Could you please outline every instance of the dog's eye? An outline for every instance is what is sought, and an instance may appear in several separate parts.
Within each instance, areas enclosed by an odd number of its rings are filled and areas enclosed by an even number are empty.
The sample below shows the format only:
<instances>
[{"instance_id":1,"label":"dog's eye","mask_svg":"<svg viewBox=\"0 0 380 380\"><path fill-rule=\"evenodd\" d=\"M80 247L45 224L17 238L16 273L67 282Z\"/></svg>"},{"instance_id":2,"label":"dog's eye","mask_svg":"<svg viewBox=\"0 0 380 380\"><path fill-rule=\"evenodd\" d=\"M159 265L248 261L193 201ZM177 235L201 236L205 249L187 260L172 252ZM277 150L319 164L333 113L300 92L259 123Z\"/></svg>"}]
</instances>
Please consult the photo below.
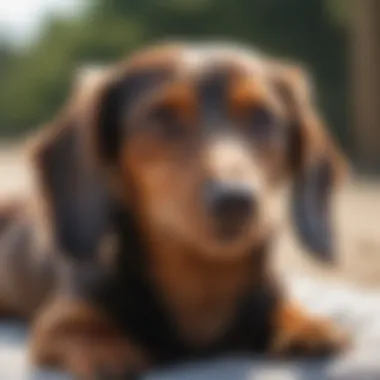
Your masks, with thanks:
<instances>
[{"instance_id":1,"label":"dog's eye","mask_svg":"<svg viewBox=\"0 0 380 380\"><path fill-rule=\"evenodd\" d=\"M249 133L253 138L264 142L269 141L273 139L278 137L279 133L279 128L278 121L276 117L271 111L264 107L256 107L248 112L247 128Z\"/></svg>"},{"instance_id":2,"label":"dog's eye","mask_svg":"<svg viewBox=\"0 0 380 380\"><path fill-rule=\"evenodd\" d=\"M177 140L183 137L184 131L180 121L180 119L176 111L167 107L160 107L153 110L152 111L149 118L153 126L159 137L164 138L170 140Z\"/></svg>"}]
</instances>

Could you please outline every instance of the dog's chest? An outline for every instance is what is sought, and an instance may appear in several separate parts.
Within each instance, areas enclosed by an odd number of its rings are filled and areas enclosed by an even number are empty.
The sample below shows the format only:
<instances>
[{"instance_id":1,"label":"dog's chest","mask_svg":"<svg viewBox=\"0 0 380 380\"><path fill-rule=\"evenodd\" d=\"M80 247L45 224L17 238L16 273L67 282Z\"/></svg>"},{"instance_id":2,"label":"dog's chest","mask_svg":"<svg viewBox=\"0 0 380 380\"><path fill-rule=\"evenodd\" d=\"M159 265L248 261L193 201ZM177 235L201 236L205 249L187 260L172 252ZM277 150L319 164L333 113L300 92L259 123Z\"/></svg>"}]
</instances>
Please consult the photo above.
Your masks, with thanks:
<instances>
[{"instance_id":1,"label":"dog's chest","mask_svg":"<svg viewBox=\"0 0 380 380\"><path fill-rule=\"evenodd\" d=\"M168 251L157 254L150 267L154 283L178 331L178 336L190 346L206 346L215 342L224 335L233 322L239 302L249 287L251 280L249 274L249 266L247 262L231 263L218 263L204 262L196 258L177 252L173 256Z\"/></svg>"}]
</instances>

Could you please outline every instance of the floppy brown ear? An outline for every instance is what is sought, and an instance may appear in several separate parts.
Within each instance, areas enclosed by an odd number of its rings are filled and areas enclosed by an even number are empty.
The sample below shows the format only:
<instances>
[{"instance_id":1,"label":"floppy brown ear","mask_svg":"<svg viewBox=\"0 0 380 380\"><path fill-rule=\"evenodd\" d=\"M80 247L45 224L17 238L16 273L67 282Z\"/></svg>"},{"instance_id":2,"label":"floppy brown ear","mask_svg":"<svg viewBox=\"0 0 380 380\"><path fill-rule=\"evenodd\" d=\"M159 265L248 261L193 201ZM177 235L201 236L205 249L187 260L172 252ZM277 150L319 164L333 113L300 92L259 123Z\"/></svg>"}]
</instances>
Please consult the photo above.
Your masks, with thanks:
<instances>
[{"instance_id":1,"label":"floppy brown ear","mask_svg":"<svg viewBox=\"0 0 380 380\"><path fill-rule=\"evenodd\" d=\"M318 259L326 262L333 261L335 257L334 252L335 245L331 214L331 200L335 186L347 171L346 161L333 140L320 116L314 103L310 79L305 71L298 67L290 65L278 65L274 69L278 88L285 103L288 114L290 131L289 158L290 166L293 177L292 211L296 230L302 242L308 247L310 252Z\"/></svg>"},{"instance_id":2,"label":"floppy brown ear","mask_svg":"<svg viewBox=\"0 0 380 380\"><path fill-rule=\"evenodd\" d=\"M92 258L96 252L102 239L115 221L115 209L122 210L124 227L130 232L135 230L131 212L120 203L119 194L115 190L120 190L117 182L121 175L117 171L117 163L120 150L127 137L128 129L124 122L129 109L136 98L154 83L163 79L162 70L135 70L132 74L126 66L102 70L97 68L85 69L78 73L75 83L73 94L64 108L56 119L44 129L32 148L33 157L38 176L37 180L41 187L51 232L56 244L68 255L82 259ZM129 233L127 238L133 240L133 234ZM129 246L136 243L132 241L128 241Z\"/></svg>"},{"instance_id":3,"label":"floppy brown ear","mask_svg":"<svg viewBox=\"0 0 380 380\"><path fill-rule=\"evenodd\" d=\"M50 229L54 245L61 249L64 254L80 259L84 259L92 257L98 246L100 240L108 227L109 211L109 197L98 172L88 156L85 143L81 115L81 108L85 87L90 85L80 73L80 78L76 79L74 93L70 98L68 103L56 118L42 130L40 134L32 143L31 152L37 175L36 180L42 194L42 203L45 210L46 228Z\"/></svg>"}]
</instances>

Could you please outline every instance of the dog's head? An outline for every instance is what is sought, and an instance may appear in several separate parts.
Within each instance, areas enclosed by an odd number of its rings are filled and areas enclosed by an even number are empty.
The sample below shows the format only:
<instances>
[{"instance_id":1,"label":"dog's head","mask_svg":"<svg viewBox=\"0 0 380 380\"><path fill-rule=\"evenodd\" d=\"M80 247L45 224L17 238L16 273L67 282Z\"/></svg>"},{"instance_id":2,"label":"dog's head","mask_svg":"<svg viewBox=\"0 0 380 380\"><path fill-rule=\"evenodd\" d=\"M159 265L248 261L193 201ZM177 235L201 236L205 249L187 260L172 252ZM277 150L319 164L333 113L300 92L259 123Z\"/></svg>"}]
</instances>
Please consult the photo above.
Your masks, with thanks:
<instances>
[{"instance_id":1,"label":"dog's head","mask_svg":"<svg viewBox=\"0 0 380 380\"><path fill-rule=\"evenodd\" d=\"M290 177L294 180L294 208L295 220L302 239L313 251L326 258L332 253L328 209L330 188L341 169L342 159L317 114L306 74L298 67L273 61L263 56L232 47L183 45L179 46L161 46L141 52L116 68L100 88L92 108L89 128L102 163L117 170L117 176L122 179L123 192L127 194L140 216L149 227L176 239L181 239L201 251L221 257L238 255L254 247L267 231L272 203L283 183Z\"/></svg>"},{"instance_id":2,"label":"dog's head","mask_svg":"<svg viewBox=\"0 0 380 380\"><path fill-rule=\"evenodd\" d=\"M114 68L107 71L89 96L82 123L85 127L86 140L90 142L99 164L117 183L118 190L124 201L145 227L163 236L184 242L199 252L221 258L232 257L248 252L260 243L270 227L270 211L277 194L289 177L294 183L294 216L302 240L320 257L327 258L332 254L329 220L329 201L331 188L341 170L343 161L317 114L312 98L309 82L304 72L297 67L272 60L257 53L253 54L244 49L214 45L195 46L190 44L158 46L141 52Z\"/></svg>"}]
</instances>

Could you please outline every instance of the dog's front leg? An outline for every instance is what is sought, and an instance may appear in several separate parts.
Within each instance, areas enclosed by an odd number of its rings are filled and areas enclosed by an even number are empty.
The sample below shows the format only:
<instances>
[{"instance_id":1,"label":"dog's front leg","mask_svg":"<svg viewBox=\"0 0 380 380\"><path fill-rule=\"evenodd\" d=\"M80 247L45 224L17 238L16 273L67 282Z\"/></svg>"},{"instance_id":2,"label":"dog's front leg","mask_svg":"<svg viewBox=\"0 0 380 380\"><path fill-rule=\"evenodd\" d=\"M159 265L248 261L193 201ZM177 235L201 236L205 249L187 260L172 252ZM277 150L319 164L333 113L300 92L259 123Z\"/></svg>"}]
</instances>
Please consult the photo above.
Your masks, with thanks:
<instances>
[{"instance_id":1,"label":"dog's front leg","mask_svg":"<svg viewBox=\"0 0 380 380\"><path fill-rule=\"evenodd\" d=\"M279 301L273 316L273 333L270 345L270 353L276 356L289 356L293 355L302 356L322 356L341 352L348 347L350 339L348 335L337 325L331 321L312 316L301 307L290 301Z\"/></svg>"},{"instance_id":2,"label":"dog's front leg","mask_svg":"<svg viewBox=\"0 0 380 380\"><path fill-rule=\"evenodd\" d=\"M125 379L136 378L135 375L146 369L148 365L148 361L142 350L122 335L107 317L93 307L86 304L71 300L57 300L49 305L38 317L33 327L30 351L33 362L40 366L53 366L68 372L80 379L93 380L105 378L110 379Z\"/></svg>"}]
</instances>

